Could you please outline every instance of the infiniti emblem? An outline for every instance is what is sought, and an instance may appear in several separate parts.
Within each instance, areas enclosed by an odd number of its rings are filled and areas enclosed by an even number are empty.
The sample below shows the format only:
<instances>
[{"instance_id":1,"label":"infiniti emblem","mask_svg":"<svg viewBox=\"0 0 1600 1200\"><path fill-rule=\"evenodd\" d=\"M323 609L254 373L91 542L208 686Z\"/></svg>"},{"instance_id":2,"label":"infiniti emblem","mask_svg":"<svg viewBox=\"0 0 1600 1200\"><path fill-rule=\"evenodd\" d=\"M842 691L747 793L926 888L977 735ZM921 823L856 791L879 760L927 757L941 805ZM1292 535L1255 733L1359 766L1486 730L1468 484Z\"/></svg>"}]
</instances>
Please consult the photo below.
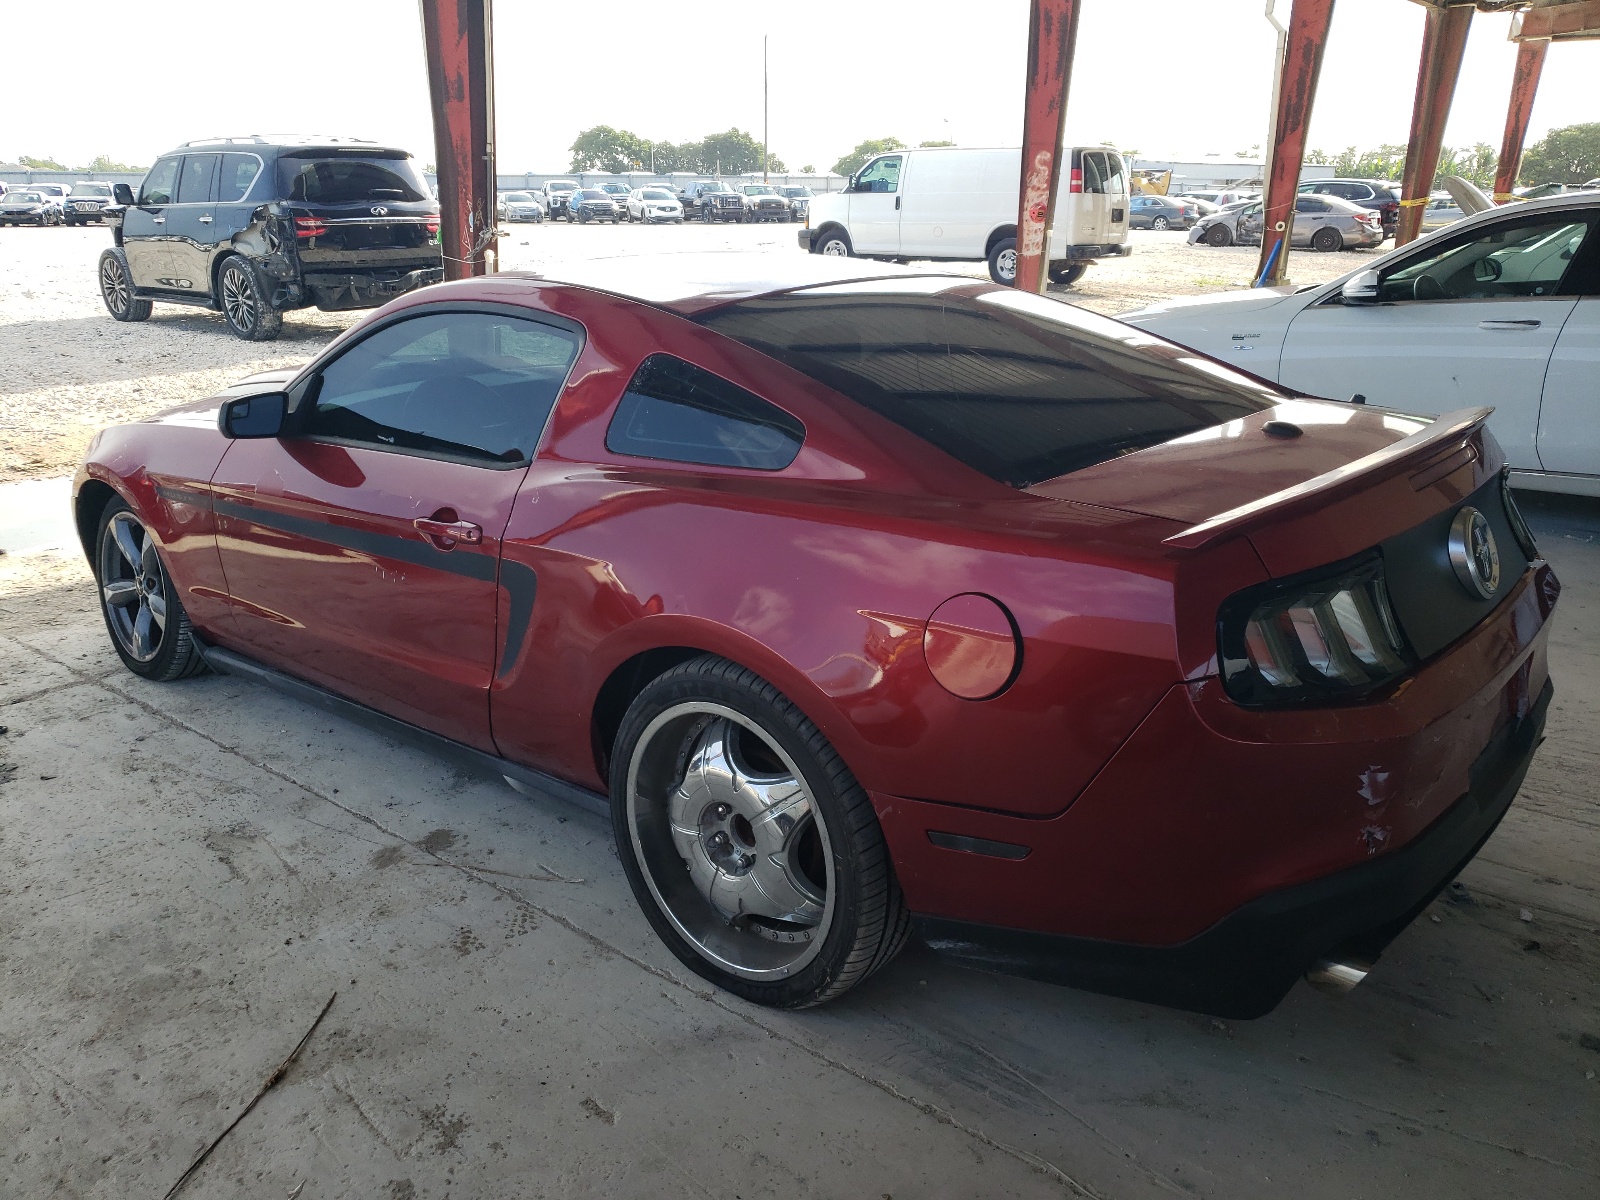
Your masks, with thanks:
<instances>
[{"instance_id":1,"label":"infiniti emblem","mask_svg":"<svg viewBox=\"0 0 1600 1200\"><path fill-rule=\"evenodd\" d=\"M1485 599L1493 598L1500 581L1501 569L1497 545L1488 521L1480 511L1470 506L1466 506L1458 511L1450 526L1447 545L1450 562L1463 587L1473 596Z\"/></svg>"},{"instance_id":2,"label":"infiniti emblem","mask_svg":"<svg viewBox=\"0 0 1600 1200\"><path fill-rule=\"evenodd\" d=\"M374 206L369 210L372 215L381 217L386 216L389 210L384 206Z\"/></svg>"}]
</instances>

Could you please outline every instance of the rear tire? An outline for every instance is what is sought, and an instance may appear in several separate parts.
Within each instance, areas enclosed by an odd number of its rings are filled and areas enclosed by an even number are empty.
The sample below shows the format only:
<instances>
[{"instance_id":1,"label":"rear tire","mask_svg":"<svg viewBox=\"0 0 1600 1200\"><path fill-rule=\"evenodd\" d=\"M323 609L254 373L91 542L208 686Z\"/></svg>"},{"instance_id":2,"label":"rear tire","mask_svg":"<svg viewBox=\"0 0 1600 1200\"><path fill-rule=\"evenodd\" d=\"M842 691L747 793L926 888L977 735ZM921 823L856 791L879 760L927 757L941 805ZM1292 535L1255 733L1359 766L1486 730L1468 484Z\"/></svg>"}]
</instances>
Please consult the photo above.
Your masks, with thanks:
<instances>
[{"instance_id":1,"label":"rear tire","mask_svg":"<svg viewBox=\"0 0 1600 1200\"><path fill-rule=\"evenodd\" d=\"M803 1008L831 1000L867 978L897 955L909 936L909 916L878 821L865 792L816 726L771 684L747 669L712 654L676 666L646 686L630 706L617 736L611 770L611 799L616 844L633 892L657 934L688 969L748 1001L780 1008Z\"/></svg>"},{"instance_id":2,"label":"rear tire","mask_svg":"<svg viewBox=\"0 0 1600 1200\"><path fill-rule=\"evenodd\" d=\"M243 340L252 341L275 340L281 332L282 314L271 306L268 290L262 282L259 271L248 259L235 255L223 263L217 279L217 301L230 331Z\"/></svg>"},{"instance_id":3,"label":"rear tire","mask_svg":"<svg viewBox=\"0 0 1600 1200\"><path fill-rule=\"evenodd\" d=\"M1170 229L1170 221L1165 216L1155 216L1150 223L1153 230L1164 231Z\"/></svg>"},{"instance_id":4,"label":"rear tire","mask_svg":"<svg viewBox=\"0 0 1600 1200\"><path fill-rule=\"evenodd\" d=\"M142 520L119 495L109 500L97 523L96 551L93 565L101 596L102 613L114 648L128 670L151 681L166 682L197 674L206 666L175 587Z\"/></svg>"},{"instance_id":5,"label":"rear tire","mask_svg":"<svg viewBox=\"0 0 1600 1200\"><path fill-rule=\"evenodd\" d=\"M1343 248L1343 237L1339 230L1333 228L1325 227L1315 231L1310 240L1311 247L1320 252L1336 252Z\"/></svg>"},{"instance_id":6,"label":"rear tire","mask_svg":"<svg viewBox=\"0 0 1600 1200\"><path fill-rule=\"evenodd\" d=\"M1075 283L1084 276L1089 267L1089 263L1060 263L1049 266L1049 278L1052 283L1063 286L1069 286Z\"/></svg>"},{"instance_id":7,"label":"rear tire","mask_svg":"<svg viewBox=\"0 0 1600 1200\"><path fill-rule=\"evenodd\" d=\"M1003 286L1014 286L1016 280L1017 264L1016 239L1011 236L1000 240L992 247L987 259L988 270L993 282Z\"/></svg>"},{"instance_id":8,"label":"rear tire","mask_svg":"<svg viewBox=\"0 0 1600 1200\"><path fill-rule=\"evenodd\" d=\"M103 302L114 319L124 322L140 322L150 319L153 305L150 300L136 298L133 293L133 282L124 251L119 246L104 250L99 261L98 274Z\"/></svg>"}]
</instances>

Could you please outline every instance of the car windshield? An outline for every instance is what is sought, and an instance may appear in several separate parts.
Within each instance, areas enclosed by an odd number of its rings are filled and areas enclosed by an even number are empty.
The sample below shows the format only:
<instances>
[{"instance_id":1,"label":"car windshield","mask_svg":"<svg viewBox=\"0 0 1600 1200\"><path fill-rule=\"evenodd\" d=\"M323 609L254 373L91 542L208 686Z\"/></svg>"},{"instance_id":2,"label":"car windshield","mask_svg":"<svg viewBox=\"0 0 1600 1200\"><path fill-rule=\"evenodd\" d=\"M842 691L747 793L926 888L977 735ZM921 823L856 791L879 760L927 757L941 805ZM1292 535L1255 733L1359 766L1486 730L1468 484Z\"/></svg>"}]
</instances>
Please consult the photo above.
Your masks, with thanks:
<instances>
[{"instance_id":1,"label":"car windshield","mask_svg":"<svg viewBox=\"0 0 1600 1200\"><path fill-rule=\"evenodd\" d=\"M527 193L519 192L505 194L504 201L508 203L531 203L532 197Z\"/></svg>"},{"instance_id":2,"label":"car windshield","mask_svg":"<svg viewBox=\"0 0 1600 1200\"><path fill-rule=\"evenodd\" d=\"M725 183L719 181L717 182L708 182L701 185L702 192L729 192L733 189Z\"/></svg>"},{"instance_id":3,"label":"car windshield","mask_svg":"<svg viewBox=\"0 0 1600 1200\"><path fill-rule=\"evenodd\" d=\"M929 280L831 285L735 303L699 316L698 322L777 359L901 426L998 482L1022 488L1264 410L1281 399L1269 386L1127 326L1045 298L997 289L974 295L929 294Z\"/></svg>"},{"instance_id":4,"label":"car windshield","mask_svg":"<svg viewBox=\"0 0 1600 1200\"><path fill-rule=\"evenodd\" d=\"M641 198L645 200L656 201L671 201L675 198L669 193L661 189L644 189L641 194Z\"/></svg>"},{"instance_id":5,"label":"car windshield","mask_svg":"<svg viewBox=\"0 0 1600 1200\"><path fill-rule=\"evenodd\" d=\"M427 187L410 158L391 158L342 156L310 158L286 155L279 159L280 180L287 200L324 204L343 204L379 201L414 202L430 199Z\"/></svg>"},{"instance_id":6,"label":"car windshield","mask_svg":"<svg viewBox=\"0 0 1600 1200\"><path fill-rule=\"evenodd\" d=\"M569 192L577 190L577 184L571 181L550 181L545 185L547 191L554 192Z\"/></svg>"},{"instance_id":7,"label":"car windshield","mask_svg":"<svg viewBox=\"0 0 1600 1200\"><path fill-rule=\"evenodd\" d=\"M755 185L751 186L746 186L743 190L747 195L758 196L774 196L778 194L775 189L769 186L761 185Z\"/></svg>"},{"instance_id":8,"label":"car windshield","mask_svg":"<svg viewBox=\"0 0 1600 1200\"><path fill-rule=\"evenodd\" d=\"M586 200L598 200L609 199L609 196L603 191L596 189L587 189L580 193L581 197Z\"/></svg>"},{"instance_id":9,"label":"car windshield","mask_svg":"<svg viewBox=\"0 0 1600 1200\"><path fill-rule=\"evenodd\" d=\"M4 203L39 203L43 202L43 196L36 192L9 192L4 197Z\"/></svg>"},{"instance_id":10,"label":"car windshield","mask_svg":"<svg viewBox=\"0 0 1600 1200\"><path fill-rule=\"evenodd\" d=\"M809 188L803 187L787 187L782 190L784 195L791 198L803 198L810 197L812 194Z\"/></svg>"},{"instance_id":11,"label":"car windshield","mask_svg":"<svg viewBox=\"0 0 1600 1200\"><path fill-rule=\"evenodd\" d=\"M98 183L84 183L73 186L70 193L73 197L107 197L111 195L110 185Z\"/></svg>"}]
</instances>

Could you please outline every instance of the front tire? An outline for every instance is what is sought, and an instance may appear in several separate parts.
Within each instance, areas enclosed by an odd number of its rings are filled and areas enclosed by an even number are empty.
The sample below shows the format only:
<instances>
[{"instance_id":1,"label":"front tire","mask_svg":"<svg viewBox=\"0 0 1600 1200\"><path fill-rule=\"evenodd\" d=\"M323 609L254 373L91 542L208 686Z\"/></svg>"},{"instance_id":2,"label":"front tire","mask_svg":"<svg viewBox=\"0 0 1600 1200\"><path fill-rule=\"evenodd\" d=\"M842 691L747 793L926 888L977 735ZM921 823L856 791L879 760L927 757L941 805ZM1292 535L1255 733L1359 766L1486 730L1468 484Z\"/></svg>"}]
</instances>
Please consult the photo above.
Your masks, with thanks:
<instances>
[{"instance_id":1,"label":"front tire","mask_svg":"<svg viewBox=\"0 0 1600 1200\"><path fill-rule=\"evenodd\" d=\"M1208 228L1201 238L1207 245L1218 248L1230 245L1233 241L1233 235L1225 225L1217 224Z\"/></svg>"},{"instance_id":2,"label":"front tire","mask_svg":"<svg viewBox=\"0 0 1600 1200\"><path fill-rule=\"evenodd\" d=\"M239 255L227 259L219 273L217 285L218 302L230 330L239 338L249 341L265 341L277 338L282 327L282 313L271 306L268 293L254 264Z\"/></svg>"},{"instance_id":3,"label":"front tire","mask_svg":"<svg viewBox=\"0 0 1600 1200\"><path fill-rule=\"evenodd\" d=\"M156 545L140 518L119 495L108 502L98 521L94 575L100 588L102 613L114 648L129 671L155 682L171 681L199 673L206 667L178 594L160 558Z\"/></svg>"},{"instance_id":4,"label":"front tire","mask_svg":"<svg viewBox=\"0 0 1600 1200\"><path fill-rule=\"evenodd\" d=\"M746 1000L783 1009L823 1004L853 987L892 959L908 939L909 918L877 820L866 794L816 726L771 684L729 660L707 654L682 664L648 684L630 706L616 739L611 768L611 799L616 842L631 886L652 927L687 968Z\"/></svg>"},{"instance_id":5,"label":"front tire","mask_svg":"<svg viewBox=\"0 0 1600 1200\"><path fill-rule=\"evenodd\" d=\"M99 261L98 274L103 302L114 319L124 322L141 322L150 318L154 304L149 300L134 297L131 274L124 251L119 246L104 250Z\"/></svg>"},{"instance_id":6,"label":"front tire","mask_svg":"<svg viewBox=\"0 0 1600 1200\"><path fill-rule=\"evenodd\" d=\"M992 247L987 259L988 270L993 282L1003 286L1013 286L1016 280L1017 262L1016 239L1011 236L1000 240Z\"/></svg>"},{"instance_id":7,"label":"front tire","mask_svg":"<svg viewBox=\"0 0 1600 1200\"><path fill-rule=\"evenodd\" d=\"M844 231L832 228L821 235L814 245L814 252L824 256L837 257L848 257L854 255L849 237Z\"/></svg>"}]
</instances>

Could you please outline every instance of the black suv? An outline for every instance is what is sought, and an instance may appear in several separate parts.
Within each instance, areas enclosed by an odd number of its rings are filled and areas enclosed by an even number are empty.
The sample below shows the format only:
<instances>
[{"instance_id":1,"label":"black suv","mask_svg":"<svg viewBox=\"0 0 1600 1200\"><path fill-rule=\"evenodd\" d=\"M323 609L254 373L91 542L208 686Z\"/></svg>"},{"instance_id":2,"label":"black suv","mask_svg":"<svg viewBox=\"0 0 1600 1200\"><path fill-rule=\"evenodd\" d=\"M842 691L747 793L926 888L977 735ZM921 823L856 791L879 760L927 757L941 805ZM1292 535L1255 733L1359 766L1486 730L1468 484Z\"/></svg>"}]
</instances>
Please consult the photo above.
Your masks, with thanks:
<instances>
[{"instance_id":1,"label":"black suv","mask_svg":"<svg viewBox=\"0 0 1600 1200\"><path fill-rule=\"evenodd\" d=\"M408 152L354 139L325 138L287 141L251 137L194 141L158 158L135 193L125 184L116 184L112 216L114 245L99 258L99 281L106 308L119 321L141 321L150 317L153 300L196 305L220 311L234 334L248 340L269 340L279 335L283 311L314 306L328 311L376 307L394 296L443 279L438 205Z\"/></svg>"},{"instance_id":2,"label":"black suv","mask_svg":"<svg viewBox=\"0 0 1600 1200\"><path fill-rule=\"evenodd\" d=\"M1399 208L1399 185L1388 181L1350 178L1336 178L1301 183L1298 189L1300 193L1328 195L1348 200L1380 214L1385 238L1393 236L1397 227Z\"/></svg>"}]
</instances>

